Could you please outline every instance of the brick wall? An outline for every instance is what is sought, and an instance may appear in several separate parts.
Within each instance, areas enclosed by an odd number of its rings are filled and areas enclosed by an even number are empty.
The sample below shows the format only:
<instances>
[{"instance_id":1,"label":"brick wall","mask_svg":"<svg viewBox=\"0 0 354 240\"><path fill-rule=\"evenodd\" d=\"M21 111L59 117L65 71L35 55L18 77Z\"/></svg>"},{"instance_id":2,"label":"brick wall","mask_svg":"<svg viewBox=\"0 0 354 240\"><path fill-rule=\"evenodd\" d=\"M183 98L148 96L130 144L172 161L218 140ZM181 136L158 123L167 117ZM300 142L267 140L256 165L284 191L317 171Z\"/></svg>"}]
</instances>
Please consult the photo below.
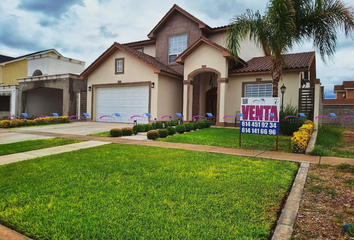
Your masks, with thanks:
<instances>
[{"instance_id":1,"label":"brick wall","mask_svg":"<svg viewBox=\"0 0 354 240\"><path fill-rule=\"evenodd\" d=\"M338 119L336 120L338 121L326 121L323 117L322 123L329 123L329 124L341 126L346 127L354 127L354 118L346 118L346 120L343 120L344 117L347 116L351 115L354 116L354 104L352 105L332 105L324 104L323 107L323 115L327 116L330 113L335 113Z\"/></svg>"}]
</instances>

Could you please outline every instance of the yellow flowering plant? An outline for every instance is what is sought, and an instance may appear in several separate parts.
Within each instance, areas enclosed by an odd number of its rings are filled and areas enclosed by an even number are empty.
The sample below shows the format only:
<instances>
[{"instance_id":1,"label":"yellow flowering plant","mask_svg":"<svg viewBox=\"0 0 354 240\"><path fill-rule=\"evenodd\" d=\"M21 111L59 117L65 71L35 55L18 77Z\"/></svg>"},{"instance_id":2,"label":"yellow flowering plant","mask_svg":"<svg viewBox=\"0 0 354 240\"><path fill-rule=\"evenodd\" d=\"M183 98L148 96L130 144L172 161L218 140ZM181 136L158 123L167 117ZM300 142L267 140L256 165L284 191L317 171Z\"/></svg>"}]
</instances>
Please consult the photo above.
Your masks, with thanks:
<instances>
[{"instance_id":1,"label":"yellow flowering plant","mask_svg":"<svg viewBox=\"0 0 354 240\"><path fill-rule=\"evenodd\" d=\"M291 140L291 145L293 154L294 153L305 153L308 143L308 142L311 137L313 130L314 126L312 121L308 120L299 128L299 131L295 132Z\"/></svg>"}]
</instances>

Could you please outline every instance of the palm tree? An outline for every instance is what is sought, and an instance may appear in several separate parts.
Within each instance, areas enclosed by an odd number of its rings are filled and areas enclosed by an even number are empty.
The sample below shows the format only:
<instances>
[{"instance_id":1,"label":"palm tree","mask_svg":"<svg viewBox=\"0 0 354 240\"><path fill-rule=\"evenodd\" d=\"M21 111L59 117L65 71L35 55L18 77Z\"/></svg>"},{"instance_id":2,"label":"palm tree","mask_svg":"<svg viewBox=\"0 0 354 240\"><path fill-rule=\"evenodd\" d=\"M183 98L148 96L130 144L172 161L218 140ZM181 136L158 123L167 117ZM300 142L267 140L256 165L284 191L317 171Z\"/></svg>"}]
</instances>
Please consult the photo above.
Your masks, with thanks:
<instances>
[{"instance_id":1,"label":"palm tree","mask_svg":"<svg viewBox=\"0 0 354 240\"><path fill-rule=\"evenodd\" d=\"M248 37L256 42L257 45L263 47L265 54L271 58L272 65L270 71L273 82L273 97L278 97L278 84L282 77L282 72L284 64L283 55L291 50L296 44L300 44L307 40L313 40L314 49L319 50L322 59L325 63L334 56L337 44L337 33L338 29L343 29L347 38L354 32L354 13L352 7L348 6L339 0L269 0L266 11L263 17L258 11L254 13L249 9L244 15L235 16L231 21L227 36L227 47L236 59L240 50L240 42Z\"/></svg>"}]
</instances>

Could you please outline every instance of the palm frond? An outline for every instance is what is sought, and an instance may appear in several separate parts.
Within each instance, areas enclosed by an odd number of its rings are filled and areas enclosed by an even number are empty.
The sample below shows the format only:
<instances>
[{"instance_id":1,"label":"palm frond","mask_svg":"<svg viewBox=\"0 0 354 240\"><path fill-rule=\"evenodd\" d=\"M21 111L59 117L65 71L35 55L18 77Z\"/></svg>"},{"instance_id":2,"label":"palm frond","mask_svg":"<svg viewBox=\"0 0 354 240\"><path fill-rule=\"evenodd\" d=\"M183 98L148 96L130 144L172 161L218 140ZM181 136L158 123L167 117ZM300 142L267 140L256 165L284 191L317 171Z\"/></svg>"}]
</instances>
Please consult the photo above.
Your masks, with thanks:
<instances>
[{"instance_id":1,"label":"palm frond","mask_svg":"<svg viewBox=\"0 0 354 240\"><path fill-rule=\"evenodd\" d=\"M258 11L254 14L251 10L247 10L245 14L234 17L231 21L231 27L229 28L226 40L227 47L234 57L238 58L240 51L240 44L248 35L251 40L255 41L257 45L264 48L265 52L269 52L266 42L264 38L265 34L264 33L264 23L263 18Z\"/></svg>"},{"instance_id":2,"label":"palm frond","mask_svg":"<svg viewBox=\"0 0 354 240\"><path fill-rule=\"evenodd\" d=\"M340 1L338 0L315 0L312 6L311 11L306 18L306 22L308 29L305 36L314 40L313 44L315 49L319 50L322 60L326 63L331 60L335 53L337 45L337 38L338 30L344 30L346 36L352 36L354 29L354 15L352 7L348 6Z\"/></svg>"}]
</instances>

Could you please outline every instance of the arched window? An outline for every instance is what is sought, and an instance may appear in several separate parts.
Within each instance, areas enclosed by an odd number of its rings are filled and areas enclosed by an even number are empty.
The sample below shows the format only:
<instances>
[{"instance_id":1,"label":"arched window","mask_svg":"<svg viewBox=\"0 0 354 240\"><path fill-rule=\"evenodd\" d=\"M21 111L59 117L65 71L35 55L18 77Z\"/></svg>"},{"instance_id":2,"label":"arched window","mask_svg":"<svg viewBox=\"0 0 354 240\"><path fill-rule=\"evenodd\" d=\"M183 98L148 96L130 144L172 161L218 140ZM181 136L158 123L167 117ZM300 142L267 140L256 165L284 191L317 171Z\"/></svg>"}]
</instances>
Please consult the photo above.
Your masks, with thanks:
<instances>
[{"instance_id":1,"label":"arched window","mask_svg":"<svg viewBox=\"0 0 354 240\"><path fill-rule=\"evenodd\" d=\"M32 76L39 76L43 75L41 71L37 69L38 70L35 70Z\"/></svg>"}]
</instances>

